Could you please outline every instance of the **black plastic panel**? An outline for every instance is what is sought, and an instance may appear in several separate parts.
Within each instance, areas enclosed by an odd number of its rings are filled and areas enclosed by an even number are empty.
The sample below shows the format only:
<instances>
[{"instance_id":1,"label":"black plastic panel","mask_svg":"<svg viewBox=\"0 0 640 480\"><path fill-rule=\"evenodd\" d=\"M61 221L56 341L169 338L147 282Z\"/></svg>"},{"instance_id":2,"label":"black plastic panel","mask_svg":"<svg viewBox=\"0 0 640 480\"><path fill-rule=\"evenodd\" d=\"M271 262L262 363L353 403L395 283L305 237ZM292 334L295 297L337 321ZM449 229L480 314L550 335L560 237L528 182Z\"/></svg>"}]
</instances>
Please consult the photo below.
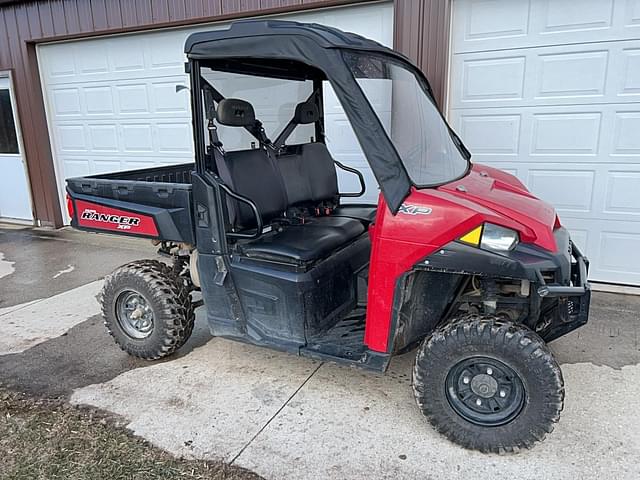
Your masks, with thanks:
<instances>
[{"instance_id":1,"label":"black plastic panel","mask_svg":"<svg viewBox=\"0 0 640 480\"><path fill-rule=\"evenodd\" d=\"M235 337L254 344L270 346L289 351L295 351L306 344L307 339L327 331L353 310L357 304L356 285L358 272L368 264L370 252L370 239L364 234L359 239L325 260L304 271L299 271L283 268L276 264L234 256L224 283L219 285L212 281L218 267L214 255L200 255L199 270L202 281L202 291L211 330L214 335ZM236 296L240 308L235 308L230 288Z\"/></svg>"}]
</instances>

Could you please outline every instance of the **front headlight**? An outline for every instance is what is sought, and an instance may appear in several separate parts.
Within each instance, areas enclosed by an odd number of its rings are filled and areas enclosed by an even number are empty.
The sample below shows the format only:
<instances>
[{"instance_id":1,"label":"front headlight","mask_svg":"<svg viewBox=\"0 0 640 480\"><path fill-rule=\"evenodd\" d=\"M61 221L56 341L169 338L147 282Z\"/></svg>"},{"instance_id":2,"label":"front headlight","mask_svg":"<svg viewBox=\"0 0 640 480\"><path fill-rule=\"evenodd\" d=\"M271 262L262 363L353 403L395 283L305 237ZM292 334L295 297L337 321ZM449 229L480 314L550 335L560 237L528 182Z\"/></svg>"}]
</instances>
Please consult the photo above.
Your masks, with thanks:
<instances>
[{"instance_id":1,"label":"front headlight","mask_svg":"<svg viewBox=\"0 0 640 480\"><path fill-rule=\"evenodd\" d=\"M511 229L493 224L489 223L485 223L459 238L460 241L483 249L501 252L509 251L516 247L519 241L519 237L517 232Z\"/></svg>"}]
</instances>

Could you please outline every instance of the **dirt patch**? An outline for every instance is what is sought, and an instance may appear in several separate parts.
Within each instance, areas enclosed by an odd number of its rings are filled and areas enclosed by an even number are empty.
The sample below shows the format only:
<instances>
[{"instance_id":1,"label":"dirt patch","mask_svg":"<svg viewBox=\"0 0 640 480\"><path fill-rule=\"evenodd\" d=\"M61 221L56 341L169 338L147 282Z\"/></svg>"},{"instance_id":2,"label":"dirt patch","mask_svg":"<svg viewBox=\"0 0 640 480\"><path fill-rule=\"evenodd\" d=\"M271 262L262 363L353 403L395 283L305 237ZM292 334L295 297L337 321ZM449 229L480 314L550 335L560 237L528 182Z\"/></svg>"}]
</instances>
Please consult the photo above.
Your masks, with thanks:
<instances>
[{"instance_id":1,"label":"dirt patch","mask_svg":"<svg viewBox=\"0 0 640 480\"><path fill-rule=\"evenodd\" d=\"M61 401L36 399L0 388L0 471L3 479L11 480L34 479L68 479L83 480L105 478L112 480L129 479L206 479L229 480L259 480L260 477L243 469L218 462L209 462L177 458L132 435L118 418L94 409L75 407Z\"/></svg>"}]
</instances>

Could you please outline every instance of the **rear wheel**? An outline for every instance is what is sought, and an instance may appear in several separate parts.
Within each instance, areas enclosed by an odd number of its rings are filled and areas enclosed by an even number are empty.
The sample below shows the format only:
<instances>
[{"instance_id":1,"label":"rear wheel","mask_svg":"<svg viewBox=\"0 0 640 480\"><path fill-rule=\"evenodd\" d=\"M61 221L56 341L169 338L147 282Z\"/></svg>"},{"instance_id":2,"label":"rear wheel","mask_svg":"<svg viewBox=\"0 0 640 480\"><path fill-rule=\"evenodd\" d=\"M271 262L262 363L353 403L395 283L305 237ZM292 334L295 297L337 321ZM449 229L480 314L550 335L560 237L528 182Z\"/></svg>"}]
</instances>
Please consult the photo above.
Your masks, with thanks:
<instances>
[{"instance_id":1,"label":"rear wheel","mask_svg":"<svg viewBox=\"0 0 640 480\"><path fill-rule=\"evenodd\" d=\"M195 314L189 291L182 281L175 276L172 269L164 263L153 260L141 260L120 267L106 278L101 297L102 311L106 327L118 345L130 355L150 360L162 358L173 353L187 341L193 330Z\"/></svg>"},{"instance_id":2,"label":"rear wheel","mask_svg":"<svg viewBox=\"0 0 640 480\"><path fill-rule=\"evenodd\" d=\"M530 447L552 431L563 407L564 387L561 371L544 341L530 329L496 317L469 315L455 320L437 329L422 344L417 353L413 374L414 393L418 406L436 430L463 447L488 452L511 452Z\"/></svg>"}]
</instances>

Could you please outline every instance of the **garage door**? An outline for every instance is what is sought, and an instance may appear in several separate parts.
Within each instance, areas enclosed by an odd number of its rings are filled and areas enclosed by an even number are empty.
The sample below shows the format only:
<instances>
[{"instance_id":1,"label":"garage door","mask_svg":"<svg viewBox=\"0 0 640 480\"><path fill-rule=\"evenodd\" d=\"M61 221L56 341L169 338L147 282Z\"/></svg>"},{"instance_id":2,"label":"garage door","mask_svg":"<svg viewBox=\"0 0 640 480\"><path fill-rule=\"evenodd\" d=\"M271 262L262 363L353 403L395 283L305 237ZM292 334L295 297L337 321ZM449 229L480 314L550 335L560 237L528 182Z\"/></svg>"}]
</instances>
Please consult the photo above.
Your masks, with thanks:
<instances>
[{"instance_id":1,"label":"garage door","mask_svg":"<svg viewBox=\"0 0 640 480\"><path fill-rule=\"evenodd\" d=\"M592 262L591 280L640 286L640 0L454 0L453 8L449 102L449 118L471 151L476 162L493 165L516 174L536 194L555 206L564 224L569 227L576 242L586 251Z\"/></svg>"},{"instance_id":2,"label":"garage door","mask_svg":"<svg viewBox=\"0 0 640 480\"><path fill-rule=\"evenodd\" d=\"M227 27L224 23L185 29L169 30L42 45L37 50L62 206L65 178L98 173L193 161L193 152L189 98L186 90L176 93L176 85L188 85L184 69L183 45L187 36L195 31ZM372 5L357 6L287 15L283 19L325 24L364 35L390 46L393 40L393 7L391 3L377 3ZM363 170L368 179L373 179L352 131L344 126L346 119L332 92L326 92L326 132L329 148L337 159ZM355 178L342 176L340 180L343 191L355 191ZM284 124L288 119L263 119L266 124ZM372 185L368 190L370 199L376 201L376 188ZM273 103L278 104L286 100L275 98Z\"/></svg>"}]
</instances>

